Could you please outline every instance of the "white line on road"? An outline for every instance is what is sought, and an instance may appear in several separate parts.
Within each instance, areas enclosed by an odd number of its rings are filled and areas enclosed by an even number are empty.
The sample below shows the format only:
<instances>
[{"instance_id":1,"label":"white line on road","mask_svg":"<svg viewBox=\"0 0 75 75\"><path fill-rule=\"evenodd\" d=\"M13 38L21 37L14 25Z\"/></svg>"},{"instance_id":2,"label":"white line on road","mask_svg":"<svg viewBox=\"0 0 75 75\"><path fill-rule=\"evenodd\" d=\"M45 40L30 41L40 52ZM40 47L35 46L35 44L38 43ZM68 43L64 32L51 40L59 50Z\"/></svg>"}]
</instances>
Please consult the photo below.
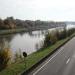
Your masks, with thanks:
<instances>
[{"instance_id":1,"label":"white line on road","mask_svg":"<svg viewBox=\"0 0 75 75\"><path fill-rule=\"evenodd\" d=\"M59 51L48 61L40 68L35 72L32 74L35 75L43 68L55 57L65 48L63 47L61 47Z\"/></svg>"},{"instance_id":2,"label":"white line on road","mask_svg":"<svg viewBox=\"0 0 75 75\"><path fill-rule=\"evenodd\" d=\"M70 57L66 62L66 64L68 64L70 60Z\"/></svg>"}]
</instances>

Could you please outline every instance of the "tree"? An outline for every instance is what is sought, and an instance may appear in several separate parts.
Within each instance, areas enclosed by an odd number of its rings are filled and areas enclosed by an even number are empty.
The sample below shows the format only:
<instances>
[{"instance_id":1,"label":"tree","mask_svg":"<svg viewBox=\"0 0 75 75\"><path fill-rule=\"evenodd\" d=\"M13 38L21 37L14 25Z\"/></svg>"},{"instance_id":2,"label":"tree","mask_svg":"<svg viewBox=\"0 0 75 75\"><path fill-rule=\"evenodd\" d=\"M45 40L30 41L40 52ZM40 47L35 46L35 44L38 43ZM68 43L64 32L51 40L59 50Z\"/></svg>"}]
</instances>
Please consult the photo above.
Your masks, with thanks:
<instances>
[{"instance_id":1,"label":"tree","mask_svg":"<svg viewBox=\"0 0 75 75\"><path fill-rule=\"evenodd\" d=\"M16 28L15 21L13 18L14 17L7 17L4 21L4 22L6 29L11 29Z\"/></svg>"},{"instance_id":2,"label":"tree","mask_svg":"<svg viewBox=\"0 0 75 75\"><path fill-rule=\"evenodd\" d=\"M66 28L62 28L64 29L61 31L60 30L59 38L60 40L66 38L67 36L67 32Z\"/></svg>"},{"instance_id":3,"label":"tree","mask_svg":"<svg viewBox=\"0 0 75 75\"><path fill-rule=\"evenodd\" d=\"M50 44L51 46L50 36L51 38L50 33L49 33L45 35L44 46L45 47L49 46Z\"/></svg>"},{"instance_id":4,"label":"tree","mask_svg":"<svg viewBox=\"0 0 75 75\"><path fill-rule=\"evenodd\" d=\"M54 33L56 32L52 33L50 38L51 44L55 44L56 43L58 39L56 33Z\"/></svg>"},{"instance_id":5,"label":"tree","mask_svg":"<svg viewBox=\"0 0 75 75\"><path fill-rule=\"evenodd\" d=\"M2 19L0 19L0 29L4 29L4 23Z\"/></svg>"}]
</instances>

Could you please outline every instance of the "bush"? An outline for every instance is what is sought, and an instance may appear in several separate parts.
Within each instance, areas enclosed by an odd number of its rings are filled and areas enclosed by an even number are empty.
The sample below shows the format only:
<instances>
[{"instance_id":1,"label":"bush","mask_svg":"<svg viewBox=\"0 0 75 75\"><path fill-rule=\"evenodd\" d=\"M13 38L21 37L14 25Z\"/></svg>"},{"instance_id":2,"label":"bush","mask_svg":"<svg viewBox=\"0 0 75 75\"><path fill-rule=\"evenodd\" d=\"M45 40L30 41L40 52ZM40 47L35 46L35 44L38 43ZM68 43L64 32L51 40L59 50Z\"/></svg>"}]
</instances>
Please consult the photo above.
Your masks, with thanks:
<instances>
[{"instance_id":1,"label":"bush","mask_svg":"<svg viewBox=\"0 0 75 75\"><path fill-rule=\"evenodd\" d=\"M44 42L44 47L47 47L48 46L56 43L58 39L56 34L57 33L54 32L46 34Z\"/></svg>"},{"instance_id":2,"label":"bush","mask_svg":"<svg viewBox=\"0 0 75 75\"><path fill-rule=\"evenodd\" d=\"M49 46L50 44L51 46L50 36L51 38L50 33L49 33L45 35L44 46L45 47Z\"/></svg>"},{"instance_id":3,"label":"bush","mask_svg":"<svg viewBox=\"0 0 75 75\"><path fill-rule=\"evenodd\" d=\"M52 33L50 38L51 44L55 44L56 43L58 39L56 35L56 33Z\"/></svg>"},{"instance_id":4,"label":"bush","mask_svg":"<svg viewBox=\"0 0 75 75\"><path fill-rule=\"evenodd\" d=\"M9 61L11 57L11 53L9 48L1 50L0 51L0 71L5 68L6 68L8 64L8 60Z\"/></svg>"},{"instance_id":5,"label":"bush","mask_svg":"<svg viewBox=\"0 0 75 75\"><path fill-rule=\"evenodd\" d=\"M16 51L14 57L14 61L16 62L23 59L21 50L19 48L19 51Z\"/></svg>"},{"instance_id":6,"label":"bush","mask_svg":"<svg viewBox=\"0 0 75 75\"><path fill-rule=\"evenodd\" d=\"M58 41L56 40L60 40L66 38L66 37L71 35L75 32L75 28L72 28L67 31L66 28L61 29L63 30L59 30L57 29L50 32L47 33L49 34L46 34L44 41L44 47L46 47L54 44Z\"/></svg>"},{"instance_id":7,"label":"bush","mask_svg":"<svg viewBox=\"0 0 75 75\"><path fill-rule=\"evenodd\" d=\"M59 32L59 40L63 39L67 37L67 31L65 27L63 30Z\"/></svg>"},{"instance_id":8,"label":"bush","mask_svg":"<svg viewBox=\"0 0 75 75\"><path fill-rule=\"evenodd\" d=\"M67 31L67 35L69 36L75 32L75 28L72 28Z\"/></svg>"}]
</instances>

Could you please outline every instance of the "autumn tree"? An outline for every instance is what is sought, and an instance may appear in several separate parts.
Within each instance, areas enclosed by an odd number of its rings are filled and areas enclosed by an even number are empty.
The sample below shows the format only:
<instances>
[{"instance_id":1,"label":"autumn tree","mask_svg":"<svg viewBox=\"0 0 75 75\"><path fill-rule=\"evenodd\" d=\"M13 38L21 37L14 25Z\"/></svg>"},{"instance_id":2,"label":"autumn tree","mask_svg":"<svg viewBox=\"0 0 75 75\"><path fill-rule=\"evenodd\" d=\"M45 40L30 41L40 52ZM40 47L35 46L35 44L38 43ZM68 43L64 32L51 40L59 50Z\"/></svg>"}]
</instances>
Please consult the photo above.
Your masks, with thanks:
<instances>
[{"instance_id":1,"label":"autumn tree","mask_svg":"<svg viewBox=\"0 0 75 75\"><path fill-rule=\"evenodd\" d=\"M16 28L15 21L13 18L14 17L7 17L4 21L5 26L7 29L11 29Z\"/></svg>"}]
</instances>

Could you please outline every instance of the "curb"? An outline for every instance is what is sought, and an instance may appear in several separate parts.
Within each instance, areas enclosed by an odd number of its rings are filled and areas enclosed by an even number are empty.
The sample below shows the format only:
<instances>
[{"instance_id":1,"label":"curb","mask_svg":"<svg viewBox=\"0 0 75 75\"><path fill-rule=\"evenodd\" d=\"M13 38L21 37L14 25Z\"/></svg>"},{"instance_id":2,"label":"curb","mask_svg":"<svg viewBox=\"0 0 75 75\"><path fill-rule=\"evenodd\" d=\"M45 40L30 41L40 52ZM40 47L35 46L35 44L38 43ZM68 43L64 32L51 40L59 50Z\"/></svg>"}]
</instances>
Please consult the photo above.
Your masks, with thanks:
<instances>
[{"instance_id":1,"label":"curb","mask_svg":"<svg viewBox=\"0 0 75 75\"><path fill-rule=\"evenodd\" d=\"M72 37L68 38L68 40L67 40L62 44L50 53L45 57L43 58L35 64L30 68L27 70L22 72L20 75L28 75L28 73L35 69L35 68L43 62L54 53L61 47L63 46L75 36L70 36Z\"/></svg>"}]
</instances>

